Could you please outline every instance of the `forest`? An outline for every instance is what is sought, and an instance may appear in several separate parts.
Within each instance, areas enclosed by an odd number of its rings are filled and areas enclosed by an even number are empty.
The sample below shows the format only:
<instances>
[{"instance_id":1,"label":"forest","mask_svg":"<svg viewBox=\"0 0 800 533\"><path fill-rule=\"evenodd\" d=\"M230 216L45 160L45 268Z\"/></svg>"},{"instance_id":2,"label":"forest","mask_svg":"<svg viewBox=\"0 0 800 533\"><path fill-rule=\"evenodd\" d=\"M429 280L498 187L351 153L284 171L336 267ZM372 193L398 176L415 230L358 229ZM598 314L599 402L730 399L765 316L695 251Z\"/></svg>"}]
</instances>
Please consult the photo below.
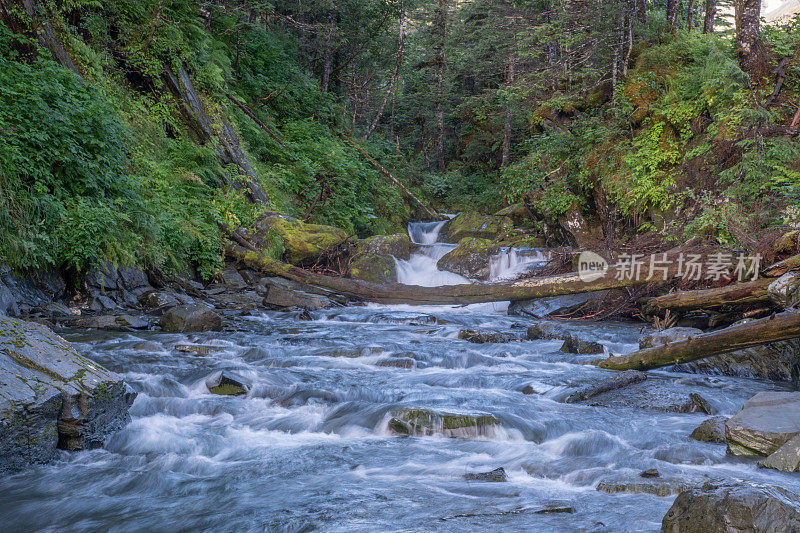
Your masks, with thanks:
<instances>
[{"instance_id":1,"label":"forest","mask_svg":"<svg viewBox=\"0 0 800 533\"><path fill-rule=\"evenodd\" d=\"M669 533L800 532L800 0L0 0L0 520L9 531L663 531Z\"/></svg>"}]
</instances>

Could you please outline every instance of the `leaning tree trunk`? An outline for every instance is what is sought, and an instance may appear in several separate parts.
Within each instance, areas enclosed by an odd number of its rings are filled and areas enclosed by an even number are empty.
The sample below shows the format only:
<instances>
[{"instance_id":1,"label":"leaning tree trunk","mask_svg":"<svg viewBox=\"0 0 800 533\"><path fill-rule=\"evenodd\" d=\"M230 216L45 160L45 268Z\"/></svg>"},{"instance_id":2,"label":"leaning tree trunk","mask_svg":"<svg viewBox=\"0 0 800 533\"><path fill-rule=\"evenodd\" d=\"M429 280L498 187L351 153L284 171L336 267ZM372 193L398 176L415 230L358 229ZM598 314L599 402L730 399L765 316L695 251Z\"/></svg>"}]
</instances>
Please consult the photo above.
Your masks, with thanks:
<instances>
[{"instance_id":1,"label":"leaning tree trunk","mask_svg":"<svg viewBox=\"0 0 800 533\"><path fill-rule=\"evenodd\" d=\"M21 0L22 10L19 9L20 0L0 0L0 19L13 33L22 34L33 34L41 47L50 51L54 60L62 66L79 74L78 68L66 50L48 18L49 14L45 4L40 4L35 0Z\"/></svg>"},{"instance_id":2,"label":"leaning tree trunk","mask_svg":"<svg viewBox=\"0 0 800 533\"><path fill-rule=\"evenodd\" d=\"M237 244L230 243L225 247L228 256L270 276L275 276L323 288L348 296L372 302L392 304L429 305L466 304L499 301L522 300L626 287L647 283L644 275L637 279L630 279L619 275L619 267L612 265L604 275L591 281L585 281L576 273L540 278L530 278L506 283L484 284L479 283L432 287L397 284L375 284L353 279L332 277L319 274L268 258L239 240Z\"/></svg>"},{"instance_id":3,"label":"leaning tree trunk","mask_svg":"<svg viewBox=\"0 0 800 533\"><path fill-rule=\"evenodd\" d=\"M405 1L401 0L401 9L398 34L398 47L396 55L395 66L382 102L378 109L375 117L364 136L364 140L368 140L377 127L390 98L395 90L404 53L404 41L406 20Z\"/></svg>"},{"instance_id":4,"label":"leaning tree trunk","mask_svg":"<svg viewBox=\"0 0 800 533\"><path fill-rule=\"evenodd\" d=\"M758 62L759 48L760 15L761 9L761 0L735 0L736 51L740 66L746 73L753 73Z\"/></svg>"},{"instance_id":5,"label":"leaning tree trunk","mask_svg":"<svg viewBox=\"0 0 800 533\"><path fill-rule=\"evenodd\" d=\"M714 24L716 16L717 10L717 0L706 0L705 5L705 12L703 28L703 33L714 33Z\"/></svg>"},{"instance_id":6,"label":"leaning tree trunk","mask_svg":"<svg viewBox=\"0 0 800 533\"><path fill-rule=\"evenodd\" d=\"M625 370L633 369L644 370L674 364L684 363L719 354L759 345L766 343L800 337L800 312L791 310L766 318L731 326L721 330L700 334L683 341L674 342L661 346L640 350L628 355L617 357L610 357L600 362L599 366L606 369Z\"/></svg>"}]
</instances>

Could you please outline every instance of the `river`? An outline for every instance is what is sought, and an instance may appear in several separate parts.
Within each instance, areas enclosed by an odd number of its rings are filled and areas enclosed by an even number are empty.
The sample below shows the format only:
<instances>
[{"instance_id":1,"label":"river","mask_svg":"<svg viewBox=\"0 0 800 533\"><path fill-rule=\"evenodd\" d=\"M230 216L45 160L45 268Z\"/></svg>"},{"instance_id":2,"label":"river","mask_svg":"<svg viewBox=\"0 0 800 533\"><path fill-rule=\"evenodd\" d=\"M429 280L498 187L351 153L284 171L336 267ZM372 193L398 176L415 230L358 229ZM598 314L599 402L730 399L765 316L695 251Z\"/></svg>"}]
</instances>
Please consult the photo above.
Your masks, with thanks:
<instances>
[{"instance_id":1,"label":"river","mask_svg":"<svg viewBox=\"0 0 800 533\"><path fill-rule=\"evenodd\" d=\"M39 466L0 480L0 506L4 531L385 531L463 531L467 529L546 531L656 531L675 496L599 492L595 487L608 479L638 482L640 471L656 467L664 478L700 484L706 478L756 479L800 491L796 476L759 469L753 461L726 456L724 445L696 442L687 437L708 415L670 413L630 407L610 407L562 403L569 390L609 373L586 364L587 357L560 353L561 341L529 341L500 344L473 344L456 338L464 327L522 336L530 320L506 315L506 304L480 304L464 307L354 306L313 312L313 321L298 320L298 313L265 311L231 320L233 331L184 335L155 332L127 333L72 331L65 335L83 354L120 373L139 393L132 409L133 421L102 449L64 455L55 465ZM391 435L386 425L390 411L404 407L451 413L495 415L503 426L490 437L476 440ZM778 387L768 382L655 371L645 383L676 394L700 393L719 414L732 415L755 393ZM428 285L465 282L463 277L436 270L435 261L451 246L438 242L439 224L411 224L411 238L425 246L408 261L398 261L398 281ZM619 354L635 350L642 323L569 321L560 325ZM229 371L252 384L246 398L208 394L201 378L216 370ZM520 271L543 257L510 253L498 258L492 274L496 279ZM510 479L504 483L465 480L465 473L484 472L503 466ZM375 366L380 359L411 353L416 360L416 369ZM189 342L215 346L213 352L203 356L176 351L174 345ZM554 508L573 512L537 513ZM519 392L528 384L535 394Z\"/></svg>"}]
</instances>

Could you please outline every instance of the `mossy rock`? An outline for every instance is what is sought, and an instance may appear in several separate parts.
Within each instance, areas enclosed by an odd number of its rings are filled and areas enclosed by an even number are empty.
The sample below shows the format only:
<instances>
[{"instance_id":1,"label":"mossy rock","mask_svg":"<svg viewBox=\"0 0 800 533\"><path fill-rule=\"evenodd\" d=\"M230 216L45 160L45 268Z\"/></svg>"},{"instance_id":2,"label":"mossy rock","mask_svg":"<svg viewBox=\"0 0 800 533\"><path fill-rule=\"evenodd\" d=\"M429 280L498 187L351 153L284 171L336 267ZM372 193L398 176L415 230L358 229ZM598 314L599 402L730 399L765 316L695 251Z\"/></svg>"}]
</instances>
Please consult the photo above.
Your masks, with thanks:
<instances>
[{"instance_id":1,"label":"mossy rock","mask_svg":"<svg viewBox=\"0 0 800 533\"><path fill-rule=\"evenodd\" d=\"M504 235L512 230L514 226L512 219L507 216L503 216L491 215L487 216L473 211L466 211L461 213L446 223L443 229L444 233L450 242L457 242L466 237L471 237L487 239L496 239Z\"/></svg>"},{"instance_id":2,"label":"mossy rock","mask_svg":"<svg viewBox=\"0 0 800 533\"><path fill-rule=\"evenodd\" d=\"M283 260L292 264L312 264L319 260L326 250L342 244L347 238L347 234L341 229L326 225L308 224L296 219L279 215L271 214L256 223L246 238L269 256L274 256L275 241L279 238L284 250L282 256Z\"/></svg>"},{"instance_id":3,"label":"mossy rock","mask_svg":"<svg viewBox=\"0 0 800 533\"><path fill-rule=\"evenodd\" d=\"M488 279L490 274L490 263L491 257L499 252L499 246L489 239L466 237L459 241L458 246L439 259L436 266L441 270L450 271L469 278L484 280Z\"/></svg>"},{"instance_id":4,"label":"mossy rock","mask_svg":"<svg viewBox=\"0 0 800 533\"><path fill-rule=\"evenodd\" d=\"M502 239L498 244L503 247L522 248L542 248L546 245L544 237L537 233L525 231L522 231L515 229L513 233Z\"/></svg>"},{"instance_id":5,"label":"mossy rock","mask_svg":"<svg viewBox=\"0 0 800 533\"><path fill-rule=\"evenodd\" d=\"M368 254L359 255L352 259L348 269L348 277L362 280L373 283L383 284L396 282L397 276L395 261L392 256L388 255L368 253Z\"/></svg>"},{"instance_id":6,"label":"mossy rock","mask_svg":"<svg viewBox=\"0 0 800 533\"><path fill-rule=\"evenodd\" d=\"M774 244L774 250L776 254L795 254L798 250L798 245L800 242L800 230L794 230L786 233L776 240Z\"/></svg>"},{"instance_id":7,"label":"mossy rock","mask_svg":"<svg viewBox=\"0 0 800 533\"><path fill-rule=\"evenodd\" d=\"M474 439L483 437L488 438L494 437L496 429L500 426L500 421L492 415L469 415L434 412L422 409L410 409L405 408L391 411L392 418L388 421L388 429L393 433L406 436L441 436L453 438Z\"/></svg>"},{"instance_id":8,"label":"mossy rock","mask_svg":"<svg viewBox=\"0 0 800 533\"><path fill-rule=\"evenodd\" d=\"M522 201L508 206L496 212L493 216L506 217L511 219L514 224L518 226L531 224L533 221L531 214Z\"/></svg>"},{"instance_id":9,"label":"mossy rock","mask_svg":"<svg viewBox=\"0 0 800 533\"><path fill-rule=\"evenodd\" d=\"M371 254L390 255L402 260L406 260L410 257L412 243L408 235L399 233L391 235L376 235L359 241L356 245L356 256Z\"/></svg>"}]
</instances>

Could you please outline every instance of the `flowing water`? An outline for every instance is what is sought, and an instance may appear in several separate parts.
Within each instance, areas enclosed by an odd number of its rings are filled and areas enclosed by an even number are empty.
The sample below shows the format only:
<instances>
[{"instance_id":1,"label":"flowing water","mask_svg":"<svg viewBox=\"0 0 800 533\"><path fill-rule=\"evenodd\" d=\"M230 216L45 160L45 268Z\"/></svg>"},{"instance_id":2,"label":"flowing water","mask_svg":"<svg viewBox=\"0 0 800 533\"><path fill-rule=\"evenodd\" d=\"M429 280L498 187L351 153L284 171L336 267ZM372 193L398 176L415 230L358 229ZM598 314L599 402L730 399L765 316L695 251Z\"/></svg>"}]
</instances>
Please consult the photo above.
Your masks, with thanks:
<instances>
[{"instance_id":1,"label":"flowing water","mask_svg":"<svg viewBox=\"0 0 800 533\"><path fill-rule=\"evenodd\" d=\"M4 531L311 531L461 531L469 530L582 531L656 531L675 496L599 492L595 487L606 478L640 481L639 471L656 467L663 477L697 484L708 478L755 479L800 490L800 483L791 475L757 469L754 461L727 457L724 445L695 442L687 436L707 415L667 413L633 408L567 404L560 401L574 387L610 373L585 364L587 357L560 353L560 341L532 341L475 345L456 338L460 328L484 329L522 336L527 321L506 315L503 303L460 307L364 306L313 312L313 321L300 321L294 312L263 312L233 320L238 331L195 334L73 332L66 335L83 354L124 375L139 394L132 408L133 422L109 441L104 449L63 455L61 462L0 479L0 508ZM503 427L479 440L396 436L387 431L388 412L404 407L448 413L495 415ZM645 383L678 393L700 392L720 414L733 415L751 395L777 386L750 380L654 372ZM575 334L600 341L614 354L635 350L641 324L570 322L560 325ZM415 241L432 240L398 272L401 281L427 282L456 280L430 266L430 260L441 252L437 227L411 227ZM247 397L222 397L207 393L201 378L221 369L252 384ZM467 480L464 473L489 471L502 465L510 476L506 484ZM411 353L418 363L413 369L376 366L383 358ZM189 342L215 347L204 357L174 350L175 344ZM536 514L549 506L573 507L573 513ZM536 394L520 393L529 384Z\"/></svg>"}]
</instances>

